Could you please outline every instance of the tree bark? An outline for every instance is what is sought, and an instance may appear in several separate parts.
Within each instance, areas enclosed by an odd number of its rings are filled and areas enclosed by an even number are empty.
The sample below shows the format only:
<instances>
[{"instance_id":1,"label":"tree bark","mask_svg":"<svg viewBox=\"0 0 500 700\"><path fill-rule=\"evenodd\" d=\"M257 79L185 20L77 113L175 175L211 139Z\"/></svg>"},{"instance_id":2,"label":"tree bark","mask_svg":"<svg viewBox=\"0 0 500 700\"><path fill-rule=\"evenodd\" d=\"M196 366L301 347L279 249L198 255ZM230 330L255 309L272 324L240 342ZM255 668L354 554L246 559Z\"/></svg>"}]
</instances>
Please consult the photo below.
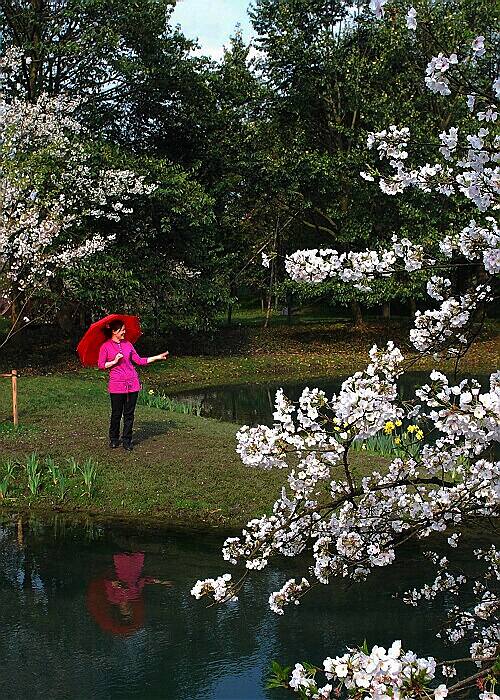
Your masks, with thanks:
<instances>
[{"instance_id":1,"label":"tree bark","mask_svg":"<svg viewBox=\"0 0 500 700\"><path fill-rule=\"evenodd\" d=\"M356 300L352 300L350 305L352 314L356 327L364 326L364 323L361 306Z\"/></svg>"},{"instance_id":2,"label":"tree bark","mask_svg":"<svg viewBox=\"0 0 500 700\"><path fill-rule=\"evenodd\" d=\"M388 320L391 318L391 307L390 302L384 302L382 306L382 315L383 319Z\"/></svg>"}]
</instances>

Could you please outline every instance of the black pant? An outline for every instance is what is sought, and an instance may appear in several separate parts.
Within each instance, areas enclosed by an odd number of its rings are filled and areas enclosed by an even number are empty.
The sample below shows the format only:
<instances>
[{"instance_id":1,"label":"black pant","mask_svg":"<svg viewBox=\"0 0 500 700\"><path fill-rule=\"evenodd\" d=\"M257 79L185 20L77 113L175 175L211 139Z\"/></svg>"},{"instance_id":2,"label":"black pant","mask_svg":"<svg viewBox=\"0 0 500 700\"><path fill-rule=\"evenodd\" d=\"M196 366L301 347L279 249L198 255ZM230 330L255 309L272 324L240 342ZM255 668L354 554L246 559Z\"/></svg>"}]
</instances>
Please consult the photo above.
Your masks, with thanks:
<instances>
[{"instance_id":1,"label":"black pant","mask_svg":"<svg viewBox=\"0 0 500 700\"><path fill-rule=\"evenodd\" d=\"M112 409L111 414L109 433L110 442L118 442L120 430L120 422L123 414L123 433L122 435L124 443L130 443L132 439L132 432L134 420L134 414L138 396L138 392L133 392L129 393L111 393L110 396Z\"/></svg>"}]
</instances>

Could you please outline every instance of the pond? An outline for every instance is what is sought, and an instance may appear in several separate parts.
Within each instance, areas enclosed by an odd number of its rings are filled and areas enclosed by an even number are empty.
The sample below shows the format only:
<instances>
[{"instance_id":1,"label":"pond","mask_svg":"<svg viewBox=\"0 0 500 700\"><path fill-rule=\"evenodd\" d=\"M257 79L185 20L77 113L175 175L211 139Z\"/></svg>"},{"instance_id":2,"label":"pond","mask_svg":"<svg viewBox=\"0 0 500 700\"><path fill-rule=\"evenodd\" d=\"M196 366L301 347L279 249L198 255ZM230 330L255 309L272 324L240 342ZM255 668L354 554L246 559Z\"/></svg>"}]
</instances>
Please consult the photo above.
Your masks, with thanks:
<instances>
[{"instance_id":1,"label":"pond","mask_svg":"<svg viewBox=\"0 0 500 700\"><path fill-rule=\"evenodd\" d=\"M174 396L178 400L191 405L203 416L216 418L236 423L249 425L262 424L273 425L274 400L277 388L283 388L287 396L293 401L297 401L305 387L317 387L326 392L327 396L337 393L346 377L314 379L304 382L264 383L240 385L227 385L198 390L179 393L174 393L168 388L162 388L166 393ZM415 388L429 381L429 372L414 372L405 374L398 383L401 398L408 399L413 396ZM489 387L489 378L486 374L475 377L482 383L483 387Z\"/></svg>"},{"instance_id":2,"label":"pond","mask_svg":"<svg viewBox=\"0 0 500 700\"><path fill-rule=\"evenodd\" d=\"M251 580L237 602L223 607L209 607L189 594L195 579L217 575L228 570L219 553L223 536L212 534L140 531L89 522L83 524L57 516L51 521L4 519L0 525L0 657L2 664L2 696L19 699L78 699L255 700L290 697L286 692L265 690L265 680L272 658L288 664L300 660L322 661L326 656L341 653L346 645L388 643L399 637L407 650L444 657L449 653L434 636L442 619L442 610L437 602L420 609L409 608L391 594L424 582L419 546L405 550L399 563L375 573L367 583L346 589L338 583L321 588L280 618L267 610L267 596L289 577L303 574L305 561L280 561ZM469 571L472 548L481 545L481 537L450 553ZM464 649L455 648L450 653L460 656Z\"/></svg>"}]
</instances>

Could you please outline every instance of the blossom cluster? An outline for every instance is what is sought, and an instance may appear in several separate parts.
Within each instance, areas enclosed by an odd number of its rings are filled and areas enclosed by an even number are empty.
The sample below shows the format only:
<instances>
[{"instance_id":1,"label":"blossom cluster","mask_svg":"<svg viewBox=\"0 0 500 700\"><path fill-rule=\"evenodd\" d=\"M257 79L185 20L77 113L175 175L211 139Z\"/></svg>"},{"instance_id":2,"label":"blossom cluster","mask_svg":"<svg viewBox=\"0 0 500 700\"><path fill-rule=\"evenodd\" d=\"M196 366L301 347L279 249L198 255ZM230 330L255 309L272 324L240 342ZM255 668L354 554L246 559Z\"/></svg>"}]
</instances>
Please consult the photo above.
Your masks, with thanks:
<instances>
[{"instance_id":1,"label":"blossom cluster","mask_svg":"<svg viewBox=\"0 0 500 700\"><path fill-rule=\"evenodd\" d=\"M136 196L149 195L156 185L147 184L144 177L131 171L99 167L83 144L90 138L75 115L81 100L63 95L52 96L42 93L35 102L0 94L0 165L2 175L0 179L0 270L16 292L31 292L46 285L48 279L104 249L115 237L111 231L88 234L88 220L105 219L107 223L119 221L134 210L129 204ZM0 61L0 73L8 71L14 61L20 61L19 51L8 50ZM44 163L50 164L49 168L39 167Z\"/></svg>"},{"instance_id":2,"label":"blossom cluster","mask_svg":"<svg viewBox=\"0 0 500 700\"><path fill-rule=\"evenodd\" d=\"M422 246L413 243L407 238L399 239L394 235L391 249L381 251L369 250L357 252L340 253L336 250L327 248L297 251L287 257L285 264L286 270L290 277L296 281L301 282L319 283L331 277L338 277L341 281L350 283L359 288L366 288L367 283L379 276L386 277L393 275L398 269L412 272L434 264L434 260L426 256Z\"/></svg>"},{"instance_id":3,"label":"blossom cluster","mask_svg":"<svg viewBox=\"0 0 500 700\"><path fill-rule=\"evenodd\" d=\"M282 391L277 392L274 427L243 428L238 435L240 456L248 466L283 467L293 461L287 481L271 515L251 520L243 531L243 536L226 539L223 551L224 559L232 564L244 563L247 571L265 568L273 555L294 556L311 546L314 562L309 572L321 583L326 584L333 575L363 581L375 567L387 566L394 561L402 532L422 538L459 526L475 517L493 516L499 507L500 463L482 458L492 441L500 441L500 382L498 373L491 375L489 392L473 379L450 385L446 375L433 371L429 383L416 391L417 404L399 405L396 383L404 357L391 342L384 351L373 346L368 367L344 382L339 393L331 397L318 390L305 389L296 405L285 397ZM350 468L349 451L353 442L403 424L418 416L436 438L415 451L396 456L384 472L375 472L357 480ZM298 602L304 592L292 579L270 598L273 611L282 611L285 604ZM420 442L425 434L418 425L410 422L405 431Z\"/></svg>"},{"instance_id":4,"label":"blossom cluster","mask_svg":"<svg viewBox=\"0 0 500 700\"><path fill-rule=\"evenodd\" d=\"M453 382L436 370L410 400L398 400L397 382L402 373L403 355L391 342L384 349L372 348L368 368L344 381L338 394L329 397L322 390L306 388L296 404L281 391L277 392L273 426L243 427L238 434L238 451L245 465L256 467L288 469L287 481L270 514L250 521L240 537L229 537L223 548L224 559L233 565L244 564L245 571L235 588L241 589L251 569L263 569L275 555L293 556L310 550L312 558L308 578L288 580L268 598L272 610L281 615L287 605L296 604L315 583L326 584L334 577L355 581L365 580L375 568L392 564L401 542L413 537L421 540L443 532L451 547L457 547L463 526L500 515L500 462L493 457L500 438L500 371L491 374L487 389L474 379ZM334 249L299 250L286 260L287 273L295 280L318 283L332 276L362 288L377 276L389 276L400 270L440 269L460 257L477 263L477 279L463 295L454 294L451 279L434 273L428 283L428 293L440 306L417 315L410 339L419 352L450 351L459 356L470 343L469 332L481 307L492 298L491 276L499 270L499 233L495 221L481 213L498 207L498 137L484 124L463 139L455 127L439 135L440 163L409 169L406 164L411 144L410 130L396 126L370 135L368 142L393 169L393 176L380 178L381 190L394 195L413 185L426 192L462 195L479 210L479 215L457 234L450 234L440 243L440 260L429 257L417 243L395 237L389 250L340 253ZM443 682L434 688L437 664L433 658L421 659L411 652L404 654L398 641L389 648L352 650L341 656L324 660L327 684L318 687L315 668L297 663L287 686L303 696L323 700L345 693L352 698L446 698L449 689ZM429 553L430 560L439 567L433 582L405 594L407 603L417 606L442 594L458 599L443 634L451 643L468 638L471 658L480 665L481 700L499 700L491 675L499 638L498 615L499 556L494 546L474 553L486 565L482 579L471 582L448 570L448 558ZM357 476L350 461L353 443L378 434L392 435L398 429L420 442L418 451L402 440L388 466L364 476ZM426 84L434 93L450 94L450 75L460 65L459 52L432 58L426 70ZM485 53L484 37L476 37L467 60L479 64ZM497 114L490 105L474 115L480 123L494 124ZM386 0L372 0L370 6L379 18L383 17ZM463 601L462 590L471 585L475 599L471 608ZM416 11L409 7L406 19L408 29L416 30ZM445 679L457 673L453 661L441 669ZM474 110L478 92L468 98L469 109ZM492 84L496 94L500 89L499 78ZM373 173L363 173L366 180L375 180Z\"/></svg>"},{"instance_id":5,"label":"blossom cluster","mask_svg":"<svg viewBox=\"0 0 500 700\"><path fill-rule=\"evenodd\" d=\"M436 663L434 657L420 658L411 651L402 652L401 641L397 639L388 650L380 646L374 646L371 651L351 649L341 656L326 658L323 663L323 671L328 683L319 688L315 678L319 670L305 667L301 664L296 664L289 683L290 688L296 692L302 692L306 697L318 700L328 700L339 696L342 689L346 690L350 697L358 699L365 698L414 698L424 691L427 697L432 697L436 700L441 700L447 696L448 692L445 684L440 684L432 691L429 686L437 674Z\"/></svg>"},{"instance_id":6,"label":"blossom cluster","mask_svg":"<svg viewBox=\"0 0 500 700\"><path fill-rule=\"evenodd\" d=\"M454 66L458 65L459 61L456 53L452 53L448 58L443 53L439 53L437 57L433 57L427 66L426 71L425 83L430 91L444 95L450 95L449 76L450 69Z\"/></svg>"},{"instance_id":7,"label":"blossom cluster","mask_svg":"<svg viewBox=\"0 0 500 700\"><path fill-rule=\"evenodd\" d=\"M204 595L211 594L216 602L227 602L231 600L237 600L237 596L232 594L231 581L231 574L225 574L215 579L209 578L203 581L198 581L191 590L191 594L197 599L201 598Z\"/></svg>"},{"instance_id":8,"label":"blossom cluster","mask_svg":"<svg viewBox=\"0 0 500 700\"><path fill-rule=\"evenodd\" d=\"M481 123L496 121L496 112L477 111L478 128L475 133L466 134L461 138L456 126L439 134L439 150L445 161L410 169L406 165L411 138L409 128L392 126L387 129L369 134L367 144L369 149L376 149L381 160L387 159L394 172L391 176L380 176L379 185L386 194L395 195L410 187L416 187L426 192L437 192L448 196L460 193L473 202L481 212L498 207L500 146L500 137ZM390 276L402 270L409 273L445 264L443 260L425 253L422 247L404 238L400 240L395 236L389 249L339 253L332 249L299 250L288 257L285 269L295 281L317 283L332 277L351 284L361 290L367 290L373 278ZM453 295L451 279L433 274L427 286L427 291L440 305L423 313L417 312L410 338L418 352L460 356L469 348L469 339L475 336L475 324L479 311L493 299L491 285L487 282L475 283L462 295ZM475 260L487 277L500 272L500 234L496 220L489 216L480 222L473 219L459 233L447 234L438 246L444 261L460 256L450 261L450 267L464 260L470 265ZM427 87L448 95L448 75L450 68L459 62L456 53L447 58L441 54L428 64ZM484 38L478 37L472 46L474 59L483 57ZM362 172L361 176L370 181L376 179L371 172ZM492 85L496 92L500 86L500 78Z\"/></svg>"},{"instance_id":9,"label":"blossom cluster","mask_svg":"<svg viewBox=\"0 0 500 700\"><path fill-rule=\"evenodd\" d=\"M500 77L491 86L495 96L485 108L476 110L477 129L475 133L461 135L456 126L439 134L440 152L447 164L437 162L409 169L406 164L411 136L408 128L392 125L388 129L368 134L367 145L369 149L376 148L380 158L387 157L394 172L389 176L381 176L378 183L383 192L394 195L409 187L416 187L426 192L436 191L447 196L460 193L473 202L481 212L494 208L498 198L500 171L498 166L500 139L491 126L497 121L498 114L494 99L498 96ZM429 62L425 82L430 91L445 95L451 94L449 79L450 70L461 63L465 65L482 56L484 51L484 37L477 37L472 46L472 56L465 55L461 62L455 52L448 57L441 53ZM467 101L471 111L475 106L475 95L469 95ZM360 173L366 179L375 180L373 173Z\"/></svg>"},{"instance_id":10,"label":"blossom cluster","mask_svg":"<svg viewBox=\"0 0 500 700\"><path fill-rule=\"evenodd\" d=\"M485 269L489 274L494 275L500 272L500 231L496 220L492 217L486 217L483 225L478 225L474 219L457 234L446 236L440 243L440 250L446 257L451 258L456 251L469 260L482 260Z\"/></svg>"},{"instance_id":11,"label":"blossom cluster","mask_svg":"<svg viewBox=\"0 0 500 700\"><path fill-rule=\"evenodd\" d=\"M465 447L479 456L491 442L500 442L500 372L491 374L489 391L482 393L481 385L476 379L465 379L454 385L450 385L448 378L443 374L435 370L430 375L431 384L426 384L415 392L417 397L428 409L427 416L450 445L464 441Z\"/></svg>"},{"instance_id":12,"label":"blossom cluster","mask_svg":"<svg viewBox=\"0 0 500 700\"><path fill-rule=\"evenodd\" d=\"M423 312L417 311L415 315L414 326L410 331L410 339L415 348L422 353L430 352L437 354L445 350L448 355L459 355L461 351L460 347L468 347L469 337L464 331L473 324L477 313L484 303L492 300L491 287L487 285L478 285L473 289L462 296L445 298L438 309ZM439 292L431 279L431 297L443 292L449 281L445 279L441 284L441 288Z\"/></svg>"},{"instance_id":13,"label":"blossom cluster","mask_svg":"<svg viewBox=\"0 0 500 700\"><path fill-rule=\"evenodd\" d=\"M80 124L71 116L76 104L63 96L51 97L43 95L33 104L20 100L0 104L4 117L0 131L0 157L3 163L0 187L2 205L0 211L0 261L7 276L18 289L28 289L42 284L59 269L73 266L80 260L100 251L114 238L113 234L102 235L98 233L88 239L72 235L72 231L79 232L86 218L105 218L109 221L119 221L122 216L132 212L132 208L124 206L123 201L137 195L151 193L155 186L145 184L144 177L127 170L94 170L82 144L73 138L81 132ZM42 182L27 154L50 157L54 171L47 181Z\"/></svg>"},{"instance_id":14,"label":"blossom cluster","mask_svg":"<svg viewBox=\"0 0 500 700\"><path fill-rule=\"evenodd\" d=\"M284 612L283 608L289 603L292 602L297 605L299 604L299 598L309 589L310 585L307 579L303 578L298 584L294 579L287 581L283 587L279 591L272 593L269 599L269 606L272 611L283 616Z\"/></svg>"},{"instance_id":15,"label":"blossom cluster","mask_svg":"<svg viewBox=\"0 0 500 700\"><path fill-rule=\"evenodd\" d=\"M426 584L421 588L407 591L402 600L409 605L416 606L422 601L429 601L444 595L449 602L450 595L457 597L464 594L464 588L468 585L469 590L467 597L470 602L466 609L462 609L457 605L451 606L449 612L449 620L442 632L438 633L438 637L445 637L450 643L456 643L464 639L467 634L471 635L470 654L480 668L482 661L495 658L500 630L497 619L500 606L498 591L500 579L500 554L493 544L488 550L477 549L474 553L477 559L485 565L480 578L469 582L463 574L454 574L449 571L449 562L447 558L438 556L434 551L426 554L437 567L437 574L432 584Z\"/></svg>"}]
</instances>

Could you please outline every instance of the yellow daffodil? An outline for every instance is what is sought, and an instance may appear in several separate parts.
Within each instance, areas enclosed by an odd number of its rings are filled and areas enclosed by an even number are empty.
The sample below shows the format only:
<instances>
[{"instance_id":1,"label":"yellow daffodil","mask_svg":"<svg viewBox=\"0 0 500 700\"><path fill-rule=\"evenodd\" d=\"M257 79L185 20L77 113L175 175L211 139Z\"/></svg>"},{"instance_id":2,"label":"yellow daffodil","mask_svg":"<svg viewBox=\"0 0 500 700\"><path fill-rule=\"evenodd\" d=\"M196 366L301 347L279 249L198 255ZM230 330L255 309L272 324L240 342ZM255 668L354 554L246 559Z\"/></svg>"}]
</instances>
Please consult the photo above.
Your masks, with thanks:
<instances>
[{"instance_id":1,"label":"yellow daffodil","mask_svg":"<svg viewBox=\"0 0 500 700\"><path fill-rule=\"evenodd\" d=\"M397 445L401 444L401 438L398 436L394 438L394 443Z\"/></svg>"},{"instance_id":2,"label":"yellow daffodil","mask_svg":"<svg viewBox=\"0 0 500 700\"><path fill-rule=\"evenodd\" d=\"M383 428L385 434L389 434L392 433L395 428L395 423L394 425L393 421L387 421L384 426L384 430Z\"/></svg>"}]
</instances>

